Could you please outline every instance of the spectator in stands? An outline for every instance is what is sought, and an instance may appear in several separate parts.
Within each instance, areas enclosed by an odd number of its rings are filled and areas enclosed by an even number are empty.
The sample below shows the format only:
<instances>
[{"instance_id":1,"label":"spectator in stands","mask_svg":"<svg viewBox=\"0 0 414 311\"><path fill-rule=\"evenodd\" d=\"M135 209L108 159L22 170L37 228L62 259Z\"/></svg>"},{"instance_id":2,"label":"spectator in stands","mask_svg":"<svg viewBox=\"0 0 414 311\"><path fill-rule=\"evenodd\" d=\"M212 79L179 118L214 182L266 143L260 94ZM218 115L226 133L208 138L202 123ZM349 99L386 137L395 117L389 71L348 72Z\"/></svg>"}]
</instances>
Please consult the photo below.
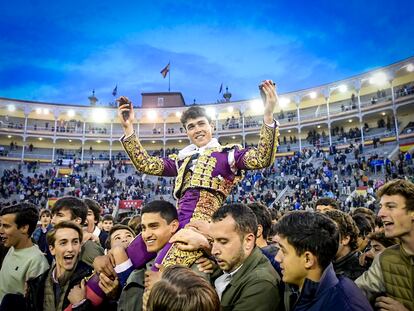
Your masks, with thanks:
<instances>
[{"instance_id":1,"label":"spectator in stands","mask_svg":"<svg viewBox=\"0 0 414 311\"><path fill-rule=\"evenodd\" d=\"M280 249L276 257L282 268L284 282L298 286L300 295L292 310L357 310L364 311L372 309L367 300L362 293L351 280L342 276L336 276L332 264L338 249L339 234L336 224L326 216L320 213L298 211L289 213L280 219L276 226L277 238Z\"/></svg>"},{"instance_id":2,"label":"spectator in stands","mask_svg":"<svg viewBox=\"0 0 414 311\"><path fill-rule=\"evenodd\" d=\"M114 219L112 215L108 214L107 214L103 216L102 221L102 230L108 233L108 235L114 225Z\"/></svg>"},{"instance_id":3,"label":"spectator in stands","mask_svg":"<svg viewBox=\"0 0 414 311\"><path fill-rule=\"evenodd\" d=\"M229 204L218 209L212 216L212 222L210 226L210 232L213 242L211 253L215 258L220 268L223 272L219 277L215 276L214 284L221 301L222 310L280 310L280 306L282 302L281 294L278 289L279 277L267 259L255 245L257 233L257 220L252 210L245 205L241 204Z\"/></svg>"},{"instance_id":4,"label":"spectator in stands","mask_svg":"<svg viewBox=\"0 0 414 311\"><path fill-rule=\"evenodd\" d=\"M213 287L203 278L188 268L179 266L173 266L166 269L162 274L161 280L155 284L149 297L147 309L149 311L195 311L220 311L220 301Z\"/></svg>"},{"instance_id":5,"label":"spectator in stands","mask_svg":"<svg viewBox=\"0 0 414 311\"><path fill-rule=\"evenodd\" d=\"M338 203L335 199L324 197L326 198L321 198L316 201L315 206L315 210L320 212L324 212L328 210L335 210L339 209Z\"/></svg>"},{"instance_id":6,"label":"spectator in stands","mask_svg":"<svg viewBox=\"0 0 414 311\"><path fill-rule=\"evenodd\" d=\"M63 221L71 221L81 226L83 226L85 223L88 211L88 207L85 202L75 197L66 196L61 198L56 201L51 210L52 214L52 224L55 225ZM98 244L88 239L82 243L81 254L81 261L82 261L92 266L94 259L98 256L103 255L103 248Z\"/></svg>"},{"instance_id":7,"label":"spectator in stands","mask_svg":"<svg viewBox=\"0 0 414 311\"><path fill-rule=\"evenodd\" d=\"M0 304L6 294L13 295L20 294L24 294L26 281L31 278L38 276L48 269L49 265L45 257L39 249L37 245L33 244L31 237L36 227L39 217L38 210L33 204L27 203L21 203L7 207L3 207L0 212L0 237L3 241L4 245L9 248L6 256L4 259L0 272ZM7 308L3 305L2 307Z\"/></svg>"},{"instance_id":8,"label":"spectator in stands","mask_svg":"<svg viewBox=\"0 0 414 311\"><path fill-rule=\"evenodd\" d=\"M380 255L375 257L373 262L369 270L356 280L356 284L362 289L370 300L375 300L376 307L385 310L414 310L414 282L412 281L413 271L413 267L412 263L414 252L414 183L404 180L392 180L384 185L378 190L377 195L380 201L380 209L378 213L384 224L385 236L388 238L397 238L400 243L384 250Z\"/></svg>"},{"instance_id":9,"label":"spectator in stands","mask_svg":"<svg viewBox=\"0 0 414 311\"><path fill-rule=\"evenodd\" d=\"M53 227L51 223L52 214L51 214L50 210L46 209L42 209L40 212L40 223L41 223L40 227L36 228L32 236L34 241L38 246L39 248L46 257L48 261L49 264L51 264L53 260L53 257L48 250L49 250L48 245L46 239L47 232L49 232Z\"/></svg>"},{"instance_id":10,"label":"spectator in stands","mask_svg":"<svg viewBox=\"0 0 414 311\"><path fill-rule=\"evenodd\" d=\"M79 260L81 250L82 234L82 230L76 223L69 221L63 221L58 224L48 233L47 238L51 253L55 258L54 263L50 269L34 279L29 280L28 285L28 306L29 310L52 310L63 311L72 302L77 300L78 294L85 285L83 279L92 273L92 268L88 265Z\"/></svg>"},{"instance_id":11,"label":"spectator in stands","mask_svg":"<svg viewBox=\"0 0 414 311\"><path fill-rule=\"evenodd\" d=\"M105 243L108 237L108 235L105 231L100 229L97 225L99 221L100 217L101 209L98 203L94 200L87 198L83 200L88 207L87 220L87 226L86 230L85 235L89 235L91 240L100 243L101 247L105 247Z\"/></svg>"},{"instance_id":12,"label":"spectator in stands","mask_svg":"<svg viewBox=\"0 0 414 311\"><path fill-rule=\"evenodd\" d=\"M365 270L359 263L359 256L357 240L359 231L351 216L339 210L329 210L325 212L328 217L335 221L338 227L340 239L338 251L337 251L333 265L336 274L345 276L353 280L359 277Z\"/></svg>"}]
</instances>

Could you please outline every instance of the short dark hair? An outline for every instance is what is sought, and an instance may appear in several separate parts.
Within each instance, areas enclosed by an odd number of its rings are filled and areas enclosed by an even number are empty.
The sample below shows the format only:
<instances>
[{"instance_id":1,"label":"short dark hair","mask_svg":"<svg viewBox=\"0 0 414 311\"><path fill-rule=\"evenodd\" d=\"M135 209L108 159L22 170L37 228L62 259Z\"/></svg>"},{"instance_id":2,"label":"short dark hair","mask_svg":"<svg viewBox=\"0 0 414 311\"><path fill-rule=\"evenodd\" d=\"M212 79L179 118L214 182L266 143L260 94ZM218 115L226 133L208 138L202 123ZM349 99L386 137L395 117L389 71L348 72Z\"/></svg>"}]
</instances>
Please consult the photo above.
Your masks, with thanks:
<instances>
[{"instance_id":1,"label":"short dark hair","mask_svg":"<svg viewBox=\"0 0 414 311\"><path fill-rule=\"evenodd\" d=\"M204 108L199 106L192 106L182 113L180 120L185 129L186 125L186 124L189 119L195 119L201 117L206 117L209 123L211 123L212 120L210 116L209 116Z\"/></svg>"},{"instance_id":2,"label":"short dark hair","mask_svg":"<svg viewBox=\"0 0 414 311\"><path fill-rule=\"evenodd\" d=\"M371 210L367 208L363 207L358 207L351 211L351 216L358 214L360 214L364 216L369 222L372 228L375 228L375 220L376 216L374 212Z\"/></svg>"},{"instance_id":3,"label":"short dark hair","mask_svg":"<svg viewBox=\"0 0 414 311\"><path fill-rule=\"evenodd\" d=\"M17 204L2 208L0 212L0 217L9 214L15 214L15 221L17 228L21 228L22 226L29 225L28 232L28 236L30 237L36 228L39 217L39 212L37 208L34 204L30 203L23 202Z\"/></svg>"},{"instance_id":4,"label":"short dark hair","mask_svg":"<svg viewBox=\"0 0 414 311\"><path fill-rule=\"evenodd\" d=\"M47 233L46 236L46 240L48 245L50 246L54 246L56 239L56 234L57 230L61 229L68 228L75 230L79 235L79 239L81 243L82 242L83 236L83 232L81 227L75 223L71 221L62 221L54 226L54 228Z\"/></svg>"},{"instance_id":5,"label":"short dark hair","mask_svg":"<svg viewBox=\"0 0 414 311\"><path fill-rule=\"evenodd\" d=\"M110 214L105 214L102 219L102 221L110 221L114 222L114 219L112 215Z\"/></svg>"},{"instance_id":6,"label":"short dark hair","mask_svg":"<svg viewBox=\"0 0 414 311\"><path fill-rule=\"evenodd\" d=\"M88 206L81 199L71 196L66 196L57 200L51 209L52 215L56 214L57 213L61 210L70 210L72 216L72 220L73 220L78 217L81 218L81 224L83 225L85 222L87 215L88 210Z\"/></svg>"},{"instance_id":7,"label":"short dark hair","mask_svg":"<svg viewBox=\"0 0 414 311\"><path fill-rule=\"evenodd\" d=\"M123 230L121 229L127 230L132 233L135 238L136 234L132 228L128 226L120 224L117 224L113 226L109 232L107 240L106 239L105 245L106 249L110 249L111 247L111 237L113 233L119 230Z\"/></svg>"},{"instance_id":8,"label":"short dark hair","mask_svg":"<svg viewBox=\"0 0 414 311\"><path fill-rule=\"evenodd\" d=\"M275 226L276 233L282 237L287 239L288 243L293 246L297 254L301 256L304 252L308 251L317 257L319 265L324 270L335 258L339 245L339 233L338 228L335 222L327 216L321 213L305 211L296 211L294 212L289 212L282 217Z\"/></svg>"},{"instance_id":9,"label":"short dark hair","mask_svg":"<svg viewBox=\"0 0 414 311\"><path fill-rule=\"evenodd\" d=\"M325 216L326 215L337 223L338 227L341 237L341 239L348 236L350 238L349 245L352 252L358 248L358 244L357 237L358 239L359 230L351 216L339 210L329 210L325 212Z\"/></svg>"},{"instance_id":10,"label":"short dark hair","mask_svg":"<svg viewBox=\"0 0 414 311\"><path fill-rule=\"evenodd\" d=\"M256 216L257 221L259 226L260 225L261 225L263 229L263 233L262 234L264 239L267 239L269 235L271 229L272 221L270 212L267 207L263 204L258 202L254 202L246 205L253 211Z\"/></svg>"},{"instance_id":11,"label":"short dark hair","mask_svg":"<svg viewBox=\"0 0 414 311\"><path fill-rule=\"evenodd\" d=\"M353 219L355 223L359 230L359 237L364 238L370 233L373 232L373 229L371 225L369 220L366 218L364 214L359 213L352 216Z\"/></svg>"},{"instance_id":12,"label":"short dark hair","mask_svg":"<svg viewBox=\"0 0 414 311\"><path fill-rule=\"evenodd\" d=\"M99 204L94 200L89 198L82 199L90 210L91 209L94 215L95 223L99 222L100 218L101 208Z\"/></svg>"},{"instance_id":13,"label":"short dark hair","mask_svg":"<svg viewBox=\"0 0 414 311\"><path fill-rule=\"evenodd\" d=\"M335 209L339 209L338 202L334 199L326 197L323 197L318 199L315 204L315 210L318 205L329 206L331 206Z\"/></svg>"},{"instance_id":14,"label":"short dark hair","mask_svg":"<svg viewBox=\"0 0 414 311\"><path fill-rule=\"evenodd\" d=\"M146 213L160 213L161 217L169 224L174 220L178 220L178 215L177 210L173 204L167 201L161 200L155 200L145 205L141 210L141 216L145 214Z\"/></svg>"},{"instance_id":15,"label":"short dark hair","mask_svg":"<svg viewBox=\"0 0 414 311\"><path fill-rule=\"evenodd\" d=\"M207 280L190 269L186 267L176 265L167 267L162 274L161 280L154 284L149 297L147 310L152 311L191 311L195 310L202 311L215 311L220 310L220 300L215 290Z\"/></svg>"},{"instance_id":16,"label":"short dark hair","mask_svg":"<svg viewBox=\"0 0 414 311\"><path fill-rule=\"evenodd\" d=\"M254 213L247 205L239 203L232 203L230 204L224 205L217 210L212 216L212 221L215 222L221 221L228 216L231 216L234 220L236 225L235 226L236 231L244 235L246 234L253 233L256 238L257 232L257 228L258 226L257 219Z\"/></svg>"},{"instance_id":17,"label":"short dark hair","mask_svg":"<svg viewBox=\"0 0 414 311\"><path fill-rule=\"evenodd\" d=\"M368 239L371 241L376 241L378 242L385 247L389 247L398 243L398 240L394 238L386 237L384 231L375 231L377 232L372 232L369 234L368 235Z\"/></svg>"},{"instance_id":18,"label":"short dark hair","mask_svg":"<svg viewBox=\"0 0 414 311\"><path fill-rule=\"evenodd\" d=\"M48 209L42 209L41 211L40 209L39 218L39 219L45 214L50 217L52 217L52 214L50 210Z\"/></svg>"},{"instance_id":19,"label":"short dark hair","mask_svg":"<svg viewBox=\"0 0 414 311\"><path fill-rule=\"evenodd\" d=\"M402 179L395 179L387 183L380 187L376 194L379 199L384 195L400 195L404 197L406 202L406 206L407 210L412 211L414 210L414 185L412 182Z\"/></svg>"}]
</instances>

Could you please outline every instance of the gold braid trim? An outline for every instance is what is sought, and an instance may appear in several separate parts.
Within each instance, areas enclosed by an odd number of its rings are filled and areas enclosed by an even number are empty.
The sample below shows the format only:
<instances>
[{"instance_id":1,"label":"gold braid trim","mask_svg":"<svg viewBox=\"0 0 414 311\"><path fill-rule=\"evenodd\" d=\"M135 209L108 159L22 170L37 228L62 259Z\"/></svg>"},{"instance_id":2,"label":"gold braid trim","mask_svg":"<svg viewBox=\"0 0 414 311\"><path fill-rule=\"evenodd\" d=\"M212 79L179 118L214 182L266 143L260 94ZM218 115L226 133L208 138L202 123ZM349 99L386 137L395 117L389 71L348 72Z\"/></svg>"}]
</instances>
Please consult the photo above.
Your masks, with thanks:
<instances>
[{"instance_id":1,"label":"gold braid trim","mask_svg":"<svg viewBox=\"0 0 414 311\"><path fill-rule=\"evenodd\" d=\"M224 197L220 195L214 194L209 191L201 190L200 193L200 197L197 203L191 220L201 220L210 222L213 214L221 205L224 199ZM183 265L189 267L199 258L203 255L203 251L185 251L179 250L176 243L174 243L164 258L162 263L164 267L175 265Z\"/></svg>"},{"instance_id":2,"label":"gold braid trim","mask_svg":"<svg viewBox=\"0 0 414 311\"><path fill-rule=\"evenodd\" d=\"M169 266L178 265L182 265L188 267L190 267L195 261L201 257L202 257L203 253L202 251L185 251L178 249L177 245L178 244L174 243L164 258L162 262L162 264L165 268Z\"/></svg>"},{"instance_id":3,"label":"gold braid trim","mask_svg":"<svg viewBox=\"0 0 414 311\"><path fill-rule=\"evenodd\" d=\"M162 175L164 171L164 162L161 158L148 155L146 151L142 146L139 141L135 133L134 134L125 139L121 139L121 142L124 148L136 169L141 172L146 174L155 175Z\"/></svg>"},{"instance_id":4,"label":"gold braid trim","mask_svg":"<svg viewBox=\"0 0 414 311\"><path fill-rule=\"evenodd\" d=\"M200 190L200 197L196 205L196 207L193 213L191 220L199 220L211 222L211 218L214 213L221 205L224 200L224 197L218 193L213 193L207 190Z\"/></svg>"},{"instance_id":5,"label":"gold braid trim","mask_svg":"<svg viewBox=\"0 0 414 311\"><path fill-rule=\"evenodd\" d=\"M245 154L243 158L244 163L247 169L259 169L267 167L271 165L275 160L276 153L278 144L279 130L277 126L271 127L264 124L261 127L259 143L257 148L252 148L248 150Z\"/></svg>"}]
</instances>

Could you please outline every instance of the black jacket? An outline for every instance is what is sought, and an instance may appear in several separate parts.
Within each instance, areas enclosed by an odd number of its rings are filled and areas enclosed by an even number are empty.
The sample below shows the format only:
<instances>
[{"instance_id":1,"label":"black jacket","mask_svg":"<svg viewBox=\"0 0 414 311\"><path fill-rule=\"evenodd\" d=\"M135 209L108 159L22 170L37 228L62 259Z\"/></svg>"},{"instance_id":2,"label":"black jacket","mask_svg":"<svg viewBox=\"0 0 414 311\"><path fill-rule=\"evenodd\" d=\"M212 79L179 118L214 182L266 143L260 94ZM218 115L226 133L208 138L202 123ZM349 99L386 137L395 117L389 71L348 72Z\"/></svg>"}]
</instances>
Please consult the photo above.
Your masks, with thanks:
<instances>
[{"instance_id":1,"label":"black jacket","mask_svg":"<svg viewBox=\"0 0 414 311\"><path fill-rule=\"evenodd\" d=\"M43 311L44 300L45 292L45 285L51 268L39 276L35 278L28 280L27 285L28 285L27 310L36 311ZM73 273L69 279L69 286L67 286L64 298L63 309L65 309L70 303L67 297L70 291L74 286L78 284L86 277L92 275L92 269L93 268L81 261L79 261ZM61 311L60 309L55 311Z\"/></svg>"},{"instance_id":2,"label":"black jacket","mask_svg":"<svg viewBox=\"0 0 414 311\"><path fill-rule=\"evenodd\" d=\"M365 272L366 268L362 267L359 263L359 253L357 251L351 252L343 257L332 263L336 274L339 275L347 277L352 280L356 279Z\"/></svg>"}]
</instances>

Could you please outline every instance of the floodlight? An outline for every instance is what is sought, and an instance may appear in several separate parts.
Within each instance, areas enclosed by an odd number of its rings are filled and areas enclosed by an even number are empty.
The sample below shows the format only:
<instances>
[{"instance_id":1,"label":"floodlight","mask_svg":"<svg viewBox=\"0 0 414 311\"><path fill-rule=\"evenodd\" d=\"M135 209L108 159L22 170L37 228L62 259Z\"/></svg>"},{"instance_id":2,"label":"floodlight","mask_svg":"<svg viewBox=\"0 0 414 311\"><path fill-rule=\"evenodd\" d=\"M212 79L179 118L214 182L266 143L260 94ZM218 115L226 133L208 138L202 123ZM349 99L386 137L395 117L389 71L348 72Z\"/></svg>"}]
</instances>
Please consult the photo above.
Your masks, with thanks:
<instances>
[{"instance_id":1,"label":"floodlight","mask_svg":"<svg viewBox=\"0 0 414 311\"><path fill-rule=\"evenodd\" d=\"M385 73L383 72L378 72L369 79L370 84L382 85L386 84L387 80L387 77Z\"/></svg>"},{"instance_id":2,"label":"floodlight","mask_svg":"<svg viewBox=\"0 0 414 311\"><path fill-rule=\"evenodd\" d=\"M149 110L147 113L147 115L150 120L155 120L157 117L157 112L154 110Z\"/></svg>"},{"instance_id":3,"label":"floodlight","mask_svg":"<svg viewBox=\"0 0 414 311\"><path fill-rule=\"evenodd\" d=\"M95 108L93 111L92 117L95 123L104 123L107 118L107 111L105 109L101 108Z\"/></svg>"},{"instance_id":4,"label":"floodlight","mask_svg":"<svg viewBox=\"0 0 414 311\"><path fill-rule=\"evenodd\" d=\"M286 107L291 101L290 98L284 97L283 97L279 99L279 103L282 108Z\"/></svg>"}]
</instances>

